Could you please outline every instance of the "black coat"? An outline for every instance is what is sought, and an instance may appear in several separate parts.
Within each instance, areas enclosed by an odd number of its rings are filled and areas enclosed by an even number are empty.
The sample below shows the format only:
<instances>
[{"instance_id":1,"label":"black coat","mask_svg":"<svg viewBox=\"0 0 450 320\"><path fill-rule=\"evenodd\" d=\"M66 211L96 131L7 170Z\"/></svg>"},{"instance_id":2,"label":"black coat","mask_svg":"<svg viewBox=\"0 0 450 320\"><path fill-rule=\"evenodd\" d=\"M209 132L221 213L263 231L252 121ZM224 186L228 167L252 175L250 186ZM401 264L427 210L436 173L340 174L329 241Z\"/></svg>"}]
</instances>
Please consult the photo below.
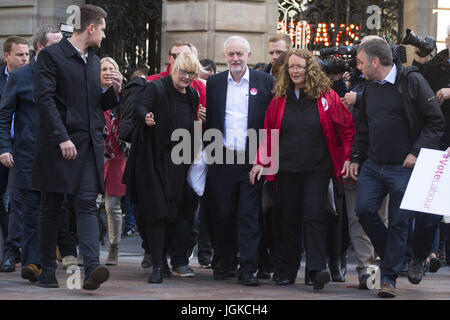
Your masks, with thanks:
<instances>
[{"instance_id":1,"label":"black coat","mask_svg":"<svg viewBox=\"0 0 450 320\"><path fill-rule=\"evenodd\" d=\"M248 129L255 129L259 133L258 129L264 129L264 124L265 112L273 97L271 91L273 86L274 78L270 75L261 71L249 69L249 91L253 88L257 88L257 94L255 95L248 93L249 100L248 105ZM211 129L218 129L224 137L225 114L229 71L226 71L210 76L207 83L207 101L206 130ZM208 176L214 176L217 172L217 164L211 164L208 169ZM247 147L248 150L248 142Z\"/></svg>"},{"instance_id":2,"label":"black coat","mask_svg":"<svg viewBox=\"0 0 450 320\"><path fill-rule=\"evenodd\" d=\"M13 154L15 180L18 187L24 189L31 189L32 185L31 181L32 171L36 141L39 125L39 115L35 103L34 90L35 61L32 57L29 64L11 73L0 102L0 154L8 152ZM15 114L14 123L14 144L11 140L11 127L13 114Z\"/></svg>"},{"instance_id":3,"label":"black coat","mask_svg":"<svg viewBox=\"0 0 450 320\"><path fill-rule=\"evenodd\" d=\"M427 63L423 65L415 61L413 63L414 66L418 67L420 71L429 83L434 92L436 92L443 88L450 88L450 63L446 61L449 57L449 52L447 48L437 54L434 58ZM444 102L441 106L442 111L446 122L446 126L444 135L441 140L441 149L445 150L450 144L450 99Z\"/></svg>"},{"instance_id":4,"label":"black coat","mask_svg":"<svg viewBox=\"0 0 450 320\"><path fill-rule=\"evenodd\" d=\"M37 61L35 81L35 93L36 105L39 111L40 122L35 161L33 168L33 186L43 191L73 194L77 189L86 158L91 144L94 151L97 169L97 176L100 188L99 192L103 192L104 178L104 140L102 132L105 125L104 110L115 107L118 102L112 87L102 94L100 75L100 60L91 47L88 51L88 64L86 65L78 52L67 39L63 38L59 43L47 47L40 52ZM70 139L75 145L78 155L76 160L65 160L62 156L59 144Z\"/></svg>"},{"instance_id":5,"label":"black coat","mask_svg":"<svg viewBox=\"0 0 450 320\"><path fill-rule=\"evenodd\" d=\"M7 186L9 169L1 164L0 165L0 195L4 195L3 194L6 190ZM7 82L6 80L5 69L7 65L5 64L1 66L0 67L0 101L4 90L4 88Z\"/></svg>"},{"instance_id":6,"label":"black coat","mask_svg":"<svg viewBox=\"0 0 450 320\"><path fill-rule=\"evenodd\" d=\"M408 126L410 135L413 140L410 153L417 157L421 148L425 148L436 149L443 134L445 126L445 121L436 98L428 83L415 67L411 67L403 68L401 64L397 64L397 77L395 81L398 91L402 98L405 112L405 116ZM358 129L355 135L354 142L352 149L351 162L362 164L367 159L370 142L369 139L369 127L365 101L367 85L363 94L360 112L360 120Z\"/></svg>"},{"instance_id":7,"label":"black coat","mask_svg":"<svg viewBox=\"0 0 450 320\"><path fill-rule=\"evenodd\" d=\"M132 135L134 128L138 125L134 118L134 114L136 103L140 97L143 92L143 90L148 82L145 78L137 77L135 79L128 83L125 87L123 91L123 98L120 104L120 121L119 138L127 142L131 142Z\"/></svg>"},{"instance_id":8,"label":"black coat","mask_svg":"<svg viewBox=\"0 0 450 320\"><path fill-rule=\"evenodd\" d=\"M2 94L7 81L6 80L5 70L7 65L5 64L0 67L0 99L1 99Z\"/></svg>"},{"instance_id":9,"label":"black coat","mask_svg":"<svg viewBox=\"0 0 450 320\"><path fill-rule=\"evenodd\" d=\"M186 175L174 177L169 171L173 168L170 155L172 146L171 137L173 130L177 129L176 120L176 106L171 91L175 90L170 76L146 84L146 88L140 98L136 103L135 116L137 127L134 131L131 150L125 171L123 181L127 186L127 193L136 204L141 216L147 224L161 218L174 218L181 213L188 218L193 218L193 209L192 193L186 181ZM190 98L192 109L192 122L194 122L198 103L198 93L192 87L188 87L187 92ZM181 183L185 188L184 199L173 199L174 191ZM150 112L154 113L156 125L149 127L145 125L145 115ZM182 208L183 212L174 212L173 202Z\"/></svg>"}]
</instances>

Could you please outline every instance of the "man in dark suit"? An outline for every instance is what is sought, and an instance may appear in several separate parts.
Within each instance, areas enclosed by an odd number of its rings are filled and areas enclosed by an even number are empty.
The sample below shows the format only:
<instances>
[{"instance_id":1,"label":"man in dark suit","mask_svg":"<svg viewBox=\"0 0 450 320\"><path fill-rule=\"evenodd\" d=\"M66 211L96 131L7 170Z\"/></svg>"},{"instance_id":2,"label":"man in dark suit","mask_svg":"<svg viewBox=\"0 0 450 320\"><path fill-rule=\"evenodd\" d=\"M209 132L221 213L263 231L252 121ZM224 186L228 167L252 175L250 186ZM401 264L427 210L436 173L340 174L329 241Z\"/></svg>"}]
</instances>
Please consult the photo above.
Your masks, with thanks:
<instances>
[{"instance_id":1,"label":"man in dark suit","mask_svg":"<svg viewBox=\"0 0 450 320\"><path fill-rule=\"evenodd\" d=\"M11 211L10 216L5 210L2 200L7 188L9 170L5 165L0 165L0 223L2 228L2 232L5 239L5 251L3 260L0 266L0 272L15 272L15 263L20 260L20 241L21 229L16 227L21 225L20 200L13 192L11 202L18 204ZM11 73L27 64L29 59L29 49L27 40L17 36L10 36L5 40L3 50L3 56L6 62L0 69L0 100L4 92L6 92L5 87ZM10 134L7 139L12 139Z\"/></svg>"},{"instance_id":2,"label":"man in dark suit","mask_svg":"<svg viewBox=\"0 0 450 320\"><path fill-rule=\"evenodd\" d=\"M22 268L21 273L22 278L32 281L37 281L41 271L40 266L38 230L38 222L40 199L40 192L31 188L31 176L36 138L39 124L38 112L34 102L34 90L35 60L43 48L61 40L62 34L55 28L51 26L42 26L36 30L33 40L36 56L32 58L29 64L11 74L0 103L0 161L5 167L10 168L14 167L14 181L21 181L17 185L15 191L21 199L26 199L22 204L22 212L21 261ZM15 135L13 144L9 136L14 116Z\"/></svg>"},{"instance_id":3,"label":"man in dark suit","mask_svg":"<svg viewBox=\"0 0 450 320\"><path fill-rule=\"evenodd\" d=\"M273 85L273 78L268 74L250 69L246 64L251 55L249 43L246 39L238 36L232 36L225 43L225 57L229 70L209 77L207 85L207 110L206 129L217 129L222 133L224 155L228 154L234 161L230 163L221 164L217 163L209 165L205 195L207 199L214 253L213 267L215 280L227 279L234 258L239 250L239 283L248 286L258 286L259 282L253 275L258 265L258 247L260 240L260 227L258 222L260 206L261 181L253 186L249 181L249 173L251 169L254 155L250 154L249 150L256 150L256 146L250 146L247 134L249 130L258 130L263 128L265 112L272 98L271 90ZM235 158L244 156L246 160L244 164L238 164Z\"/></svg>"},{"instance_id":4,"label":"man in dark suit","mask_svg":"<svg viewBox=\"0 0 450 320\"><path fill-rule=\"evenodd\" d=\"M292 42L290 36L286 34L276 34L269 37L268 44L270 62L264 70L264 72L272 74L272 66L277 59L285 52L289 51L292 47Z\"/></svg>"},{"instance_id":5,"label":"man in dark suit","mask_svg":"<svg viewBox=\"0 0 450 320\"><path fill-rule=\"evenodd\" d=\"M40 123L32 181L34 187L41 190L40 245L42 272L39 280L42 287L59 287L55 275L56 264L55 259L56 236L58 225L58 219L65 192L72 198L77 220L77 233L85 270L83 289L94 290L109 278L109 271L99 264L99 230L96 203L97 194L103 191L104 170L103 165L104 140L102 133L105 123L103 111L116 106L122 80L121 72L111 72L112 87L102 94L100 78L100 61L93 48L99 48L104 36L106 12L98 6L85 5L80 8L80 25L69 40L64 38L58 43L42 50L37 61L35 81L35 97L40 119Z\"/></svg>"}]
</instances>

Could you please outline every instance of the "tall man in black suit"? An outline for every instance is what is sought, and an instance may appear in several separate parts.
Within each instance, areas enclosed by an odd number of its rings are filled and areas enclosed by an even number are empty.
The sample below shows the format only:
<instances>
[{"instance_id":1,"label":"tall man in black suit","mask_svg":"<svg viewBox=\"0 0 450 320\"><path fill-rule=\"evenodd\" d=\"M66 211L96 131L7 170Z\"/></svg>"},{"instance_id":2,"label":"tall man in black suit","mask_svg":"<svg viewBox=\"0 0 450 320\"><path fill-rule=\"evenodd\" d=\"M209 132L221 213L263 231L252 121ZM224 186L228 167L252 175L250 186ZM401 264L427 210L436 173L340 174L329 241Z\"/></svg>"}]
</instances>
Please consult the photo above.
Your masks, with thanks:
<instances>
[{"instance_id":1,"label":"tall man in black suit","mask_svg":"<svg viewBox=\"0 0 450 320\"><path fill-rule=\"evenodd\" d=\"M5 239L5 250L3 260L0 265L0 272L15 272L15 263L20 260L20 239L21 229L14 228L20 223L21 219L20 208L14 208L9 216L5 211L2 200L7 187L9 170L5 165L0 165L0 223L2 228L2 232ZM3 56L6 62L0 69L0 100L5 90L6 84L12 72L26 65L29 60L29 49L27 40L21 37L15 36L10 36L5 41L3 47ZM15 200L15 195L13 195L15 202L20 202ZM7 138L11 139L11 135ZM9 231L9 224L11 227Z\"/></svg>"},{"instance_id":2,"label":"tall man in black suit","mask_svg":"<svg viewBox=\"0 0 450 320\"><path fill-rule=\"evenodd\" d=\"M83 289L94 290L109 278L109 271L99 264L99 232L96 203L97 194L103 191L104 170L103 165L104 140L102 133L105 123L103 111L116 106L122 80L121 72L111 72L112 87L102 94L100 79L100 61L93 48L99 48L104 36L106 12L98 6L84 5L80 11L80 28L76 30L70 39L63 38L59 43L42 50L37 61L35 83L35 97L40 117L40 123L33 174L33 186L41 190L40 243L42 273L39 280L42 287L59 287L55 275L56 264L55 259L56 236L58 225L58 219L65 192L73 198L74 209L77 217L77 229L80 251L84 259L85 275Z\"/></svg>"},{"instance_id":3,"label":"tall man in black suit","mask_svg":"<svg viewBox=\"0 0 450 320\"><path fill-rule=\"evenodd\" d=\"M43 48L61 40L62 34L55 28L51 26L42 26L36 30L33 40L36 56L32 58L29 64L11 74L0 103L0 162L6 167L10 168L14 167L14 181L18 181L15 191L19 193L18 197L25 200L22 204L21 264L22 268L21 272L22 278L32 281L37 281L41 271L40 266L38 230L38 223L40 199L40 192L31 188L31 176L36 138L39 124L38 112L34 102L34 90L35 60ZM13 144L9 136L14 116L15 135Z\"/></svg>"},{"instance_id":4,"label":"tall man in black suit","mask_svg":"<svg viewBox=\"0 0 450 320\"><path fill-rule=\"evenodd\" d=\"M229 154L234 158L234 164L216 164L209 165L205 195L207 199L209 216L214 253L213 267L215 280L226 279L233 260L239 249L239 283L249 286L258 286L259 282L253 275L258 266L258 248L261 234L259 222L260 198L262 182L251 185L249 179L249 173L252 167L253 159L249 153L250 149L256 149L257 145L250 148L246 132L251 129L258 130L263 128L265 112L272 98L271 90L273 85L273 78L268 74L250 69L246 64L251 55L250 46L247 40L238 36L232 36L224 43L225 57L229 70L209 77L207 85L207 110L206 129L218 129L222 134L224 155ZM243 153L246 158L246 164L236 164L236 157L240 157Z\"/></svg>"}]
</instances>

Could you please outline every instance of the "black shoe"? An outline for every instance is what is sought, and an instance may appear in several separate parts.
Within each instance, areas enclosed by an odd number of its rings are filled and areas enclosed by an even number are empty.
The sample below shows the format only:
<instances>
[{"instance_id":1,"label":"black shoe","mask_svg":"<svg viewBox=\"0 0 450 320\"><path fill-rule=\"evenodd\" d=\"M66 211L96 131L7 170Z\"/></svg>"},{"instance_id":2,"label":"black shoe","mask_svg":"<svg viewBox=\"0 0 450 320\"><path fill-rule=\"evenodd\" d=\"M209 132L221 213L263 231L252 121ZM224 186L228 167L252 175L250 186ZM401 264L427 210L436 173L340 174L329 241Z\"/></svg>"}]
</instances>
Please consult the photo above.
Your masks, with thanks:
<instances>
[{"instance_id":1,"label":"black shoe","mask_svg":"<svg viewBox=\"0 0 450 320\"><path fill-rule=\"evenodd\" d=\"M15 272L15 267L16 261L14 256L10 255L11 256L6 256L0 266L0 272Z\"/></svg>"},{"instance_id":2,"label":"black shoe","mask_svg":"<svg viewBox=\"0 0 450 320\"><path fill-rule=\"evenodd\" d=\"M273 273L272 280L276 282L279 280L280 280L280 275L278 271L276 271Z\"/></svg>"},{"instance_id":3,"label":"black shoe","mask_svg":"<svg viewBox=\"0 0 450 320\"><path fill-rule=\"evenodd\" d=\"M56 278L55 273L54 271L49 271L43 270L39 278L39 285L40 287L49 288L59 288L59 285Z\"/></svg>"},{"instance_id":4,"label":"black shoe","mask_svg":"<svg viewBox=\"0 0 450 320\"><path fill-rule=\"evenodd\" d=\"M416 285L420 283L423 277L424 273L424 260L426 259L417 259L413 257L410 263L407 274L408 275L408 279L412 284L416 284Z\"/></svg>"},{"instance_id":5,"label":"black shoe","mask_svg":"<svg viewBox=\"0 0 450 320\"><path fill-rule=\"evenodd\" d=\"M235 269L231 270L230 269L227 273L227 277L232 278L236 278L238 275L238 271Z\"/></svg>"},{"instance_id":6,"label":"black shoe","mask_svg":"<svg viewBox=\"0 0 450 320\"><path fill-rule=\"evenodd\" d=\"M166 278L171 278L172 274L171 270L166 260L163 268L163 277Z\"/></svg>"},{"instance_id":7,"label":"black shoe","mask_svg":"<svg viewBox=\"0 0 450 320\"><path fill-rule=\"evenodd\" d=\"M262 270L258 270L257 275L257 279L270 279L271 277L270 273L266 271Z\"/></svg>"},{"instance_id":8,"label":"black shoe","mask_svg":"<svg viewBox=\"0 0 450 320\"><path fill-rule=\"evenodd\" d=\"M331 281L331 278L329 273L327 270L323 270L315 273L313 283L313 289L315 290L319 290L323 289L325 284Z\"/></svg>"},{"instance_id":9,"label":"black shoe","mask_svg":"<svg viewBox=\"0 0 450 320\"><path fill-rule=\"evenodd\" d=\"M364 274L360 276L358 289L363 290L368 290L369 288L367 284L371 275L369 274Z\"/></svg>"},{"instance_id":10,"label":"black shoe","mask_svg":"<svg viewBox=\"0 0 450 320\"><path fill-rule=\"evenodd\" d=\"M239 275L239 281L238 279L239 284L246 286L259 286L259 281L254 277L252 273L248 272L246 272Z\"/></svg>"},{"instance_id":11,"label":"black shoe","mask_svg":"<svg viewBox=\"0 0 450 320\"><path fill-rule=\"evenodd\" d=\"M151 255L149 254L144 254L144 255L143 259L141 263L141 267L144 269L148 269L148 268L152 267L152 262Z\"/></svg>"},{"instance_id":12,"label":"black shoe","mask_svg":"<svg viewBox=\"0 0 450 320\"><path fill-rule=\"evenodd\" d=\"M137 234L136 230L133 228L127 228L122 232L121 237L122 238L131 237Z\"/></svg>"},{"instance_id":13,"label":"black shoe","mask_svg":"<svg viewBox=\"0 0 450 320\"><path fill-rule=\"evenodd\" d=\"M162 268L161 266L157 267L154 266L153 269L152 273L148 279L147 283L162 283L163 281L163 273Z\"/></svg>"},{"instance_id":14,"label":"black shoe","mask_svg":"<svg viewBox=\"0 0 450 320\"><path fill-rule=\"evenodd\" d=\"M217 269L213 269L213 279L217 281L226 280L228 279L228 272L226 270L215 268Z\"/></svg>"},{"instance_id":15,"label":"black shoe","mask_svg":"<svg viewBox=\"0 0 450 320\"><path fill-rule=\"evenodd\" d=\"M295 280L293 279L283 278L282 280L280 277L280 279L276 281L276 285L282 286L291 285L295 283Z\"/></svg>"},{"instance_id":16,"label":"black shoe","mask_svg":"<svg viewBox=\"0 0 450 320\"><path fill-rule=\"evenodd\" d=\"M400 277L407 277L408 275L408 269L404 269L400 270L400 271L398 275Z\"/></svg>"},{"instance_id":17,"label":"black shoe","mask_svg":"<svg viewBox=\"0 0 450 320\"><path fill-rule=\"evenodd\" d=\"M330 261L329 263L329 267L332 281L335 282L345 282L345 279L343 273L342 273L339 261Z\"/></svg>"},{"instance_id":18,"label":"black shoe","mask_svg":"<svg viewBox=\"0 0 450 320\"><path fill-rule=\"evenodd\" d=\"M104 267L100 266L98 267L92 271L88 278L84 281L82 288L85 290L95 290L99 288L101 284L108 280L109 278L109 270Z\"/></svg>"},{"instance_id":19,"label":"black shoe","mask_svg":"<svg viewBox=\"0 0 450 320\"><path fill-rule=\"evenodd\" d=\"M431 258L429 264L429 271L430 273L434 273L438 271L439 270L441 266L441 262L436 258Z\"/></svg>"},{"instance_id":20,"label":"black shoe","mask_svg":"<svg viewBox=\"0 0 450 320\"><path fill-rule=\"evenodd\" d=\"M311 285L312 287L313 283L313 282L308 271L306 269L305 271L305 285Z\"/></svg>"}]
</instances>

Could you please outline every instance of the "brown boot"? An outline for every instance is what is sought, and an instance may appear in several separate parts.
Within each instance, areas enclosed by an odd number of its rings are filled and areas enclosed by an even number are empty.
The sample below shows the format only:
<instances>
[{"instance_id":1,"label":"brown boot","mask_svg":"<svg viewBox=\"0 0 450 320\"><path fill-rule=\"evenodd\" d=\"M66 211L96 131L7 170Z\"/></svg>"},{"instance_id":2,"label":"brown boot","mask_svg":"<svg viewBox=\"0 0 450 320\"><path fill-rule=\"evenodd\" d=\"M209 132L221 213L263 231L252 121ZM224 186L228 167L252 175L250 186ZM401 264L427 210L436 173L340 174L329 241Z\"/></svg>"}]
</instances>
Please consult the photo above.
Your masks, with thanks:
<instances>
[{"instance_id":1,"label":"brown boot","mask_svg":"<svg viewBox=\"0 0 450 320\"><path fill-rule=\"evenodd\" d=\"M108 265L114 266L118 264L118 255L119 251L118 244L110 244L108 255L107 259L105 264Z\"/></svg>"}]
</instances>

